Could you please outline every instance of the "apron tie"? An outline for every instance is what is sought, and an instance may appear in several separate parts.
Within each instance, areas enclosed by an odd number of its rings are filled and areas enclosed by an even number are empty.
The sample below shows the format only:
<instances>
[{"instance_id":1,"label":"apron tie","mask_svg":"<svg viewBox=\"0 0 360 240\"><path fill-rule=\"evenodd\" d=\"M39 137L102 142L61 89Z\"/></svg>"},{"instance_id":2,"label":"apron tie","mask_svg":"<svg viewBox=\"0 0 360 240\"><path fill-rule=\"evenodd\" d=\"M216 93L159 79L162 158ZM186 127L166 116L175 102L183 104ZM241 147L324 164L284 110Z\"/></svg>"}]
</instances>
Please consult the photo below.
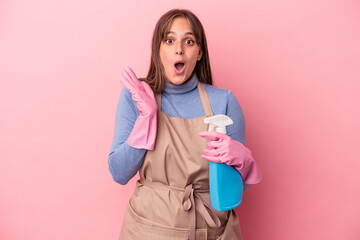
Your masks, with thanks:
<instances>
[{"instance_id":1,"label":"apron tie","mask_svg":"<svg viewBox=\"0 0 360 240\"><path fill-rule=\"evenodd\" d=\"M156 188L166 190L173 190L177 191L184 192L182 203L184 210L189 212L189 230L190 234L189 239L191 240L195 240L196 232L196 211L198 211L208 225L212 228L217 228L221 226L221 223L219 218L213 211L210 205L203 200L198 193L205 193L210 191L207 189L194 189L192 184L187 185L184 189L170 186L157 182L152 182L145 179L140 179L139 182L144 185L152 188Z\"/></svg>"},{"instance_id":2,"label":"apron tie","mask_svg":"<svg viewBox=\"0 0 360 240\"><path fill-rule=\"evenodd\" d=\"M187 186L186 186L182 202L182 204L184 208L184 210L189 211L189 223L190 235L189 239L191 240L195 240L196 226L196 214L195 207L196 209L194 198L194 189L193 189L191 184Z\"/></svg>"}]
</instances>

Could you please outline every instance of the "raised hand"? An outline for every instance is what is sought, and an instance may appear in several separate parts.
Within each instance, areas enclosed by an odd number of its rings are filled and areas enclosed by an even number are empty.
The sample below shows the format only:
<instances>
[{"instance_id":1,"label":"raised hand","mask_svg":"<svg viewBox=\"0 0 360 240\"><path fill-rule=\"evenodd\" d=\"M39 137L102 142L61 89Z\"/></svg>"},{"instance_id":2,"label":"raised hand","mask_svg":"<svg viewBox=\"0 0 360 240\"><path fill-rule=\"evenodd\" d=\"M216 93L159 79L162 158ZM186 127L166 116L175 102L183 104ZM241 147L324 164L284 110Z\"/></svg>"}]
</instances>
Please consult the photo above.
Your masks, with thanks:
<instances>
[{"instance_id":1,"label":"raised hand","mask_svg":"<svg viewBox=\"0 0 360 240\"><path fill-rule=\"evenodd\" d=\"M154 93L151 88L146 82L142 81L140 83L133 70L127 66L122 70L120 80L124 87L130 91L132 95L132 98L135 102L140 114L137 119L131 132L127 140L127 143L134 148L143 149L153 150L155 144L157 128L157 104L154 95Z\"/></svg>"},{"instance_id":2,"label":"raised hand","mask_svg":"<svg viewBox=\"0 0 360 240\"><path fill-rule=\"evenodd\" d=\"M145 116L149 116L157 113L157 104L154 95L154 93L151 88L146 82L142 81L140 82L131 68L127 66L125 66L121 73L120 80L124 87L132 93L132 97L136 104L140 113L140 115Z\"/></svg>"}]
</instances>

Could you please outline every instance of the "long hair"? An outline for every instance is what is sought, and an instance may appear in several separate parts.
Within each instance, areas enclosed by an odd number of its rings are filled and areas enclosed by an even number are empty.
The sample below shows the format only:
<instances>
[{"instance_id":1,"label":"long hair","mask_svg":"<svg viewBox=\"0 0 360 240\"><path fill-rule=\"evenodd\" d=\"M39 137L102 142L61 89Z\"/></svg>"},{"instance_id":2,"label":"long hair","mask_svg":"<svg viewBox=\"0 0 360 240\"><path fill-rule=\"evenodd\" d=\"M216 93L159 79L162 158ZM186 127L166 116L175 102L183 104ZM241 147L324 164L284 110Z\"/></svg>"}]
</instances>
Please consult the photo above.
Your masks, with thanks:
<instances>
[{"instance_id":1,"label":"long hair","mask_svg":"<svg viewBox=\"0 0 360 240\"><path fill-rule=\"evenodd\" d=\"M160 46L162 41L164 40L173 20L178 17L183 17L188 21L193 32L197 43L202 51L202 57L196 64L194 71L196 75L200 82L206 83L212 85L212 77L210 65L209 56L206 39L205 32L201 23L197 17L190 11L185 9L172 9L165 13L158 21L153 32L152 43L151 60L149 70L146 78L140 78L140 80L147 82L155 93L161 93L165 86L166 78L162 64L160 58Z\"/></svg>"}]
</instances>

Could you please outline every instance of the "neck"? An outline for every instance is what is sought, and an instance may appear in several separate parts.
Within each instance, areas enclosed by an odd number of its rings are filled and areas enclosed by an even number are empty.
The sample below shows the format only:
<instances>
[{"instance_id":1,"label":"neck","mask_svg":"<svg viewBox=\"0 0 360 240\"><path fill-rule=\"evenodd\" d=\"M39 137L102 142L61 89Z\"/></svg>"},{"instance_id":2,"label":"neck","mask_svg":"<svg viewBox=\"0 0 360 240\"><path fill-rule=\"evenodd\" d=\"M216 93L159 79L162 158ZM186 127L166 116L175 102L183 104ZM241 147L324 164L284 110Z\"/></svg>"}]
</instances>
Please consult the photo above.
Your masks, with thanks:
<instances>
[{"instance_id":1,"label":"neck","mask_svg":"<svg viewBox=\"0 0 360 240\"><path fill-rule=\"evenodd\" d=\"M166 93L179 94L188 92L192 90L196 87L198 83L198 79L195 73L193 73L191 77L185 82L184 83L179 85L174 84L170 83L172 82L166 81L164 90Z\"/></svg>"}]
</instances>

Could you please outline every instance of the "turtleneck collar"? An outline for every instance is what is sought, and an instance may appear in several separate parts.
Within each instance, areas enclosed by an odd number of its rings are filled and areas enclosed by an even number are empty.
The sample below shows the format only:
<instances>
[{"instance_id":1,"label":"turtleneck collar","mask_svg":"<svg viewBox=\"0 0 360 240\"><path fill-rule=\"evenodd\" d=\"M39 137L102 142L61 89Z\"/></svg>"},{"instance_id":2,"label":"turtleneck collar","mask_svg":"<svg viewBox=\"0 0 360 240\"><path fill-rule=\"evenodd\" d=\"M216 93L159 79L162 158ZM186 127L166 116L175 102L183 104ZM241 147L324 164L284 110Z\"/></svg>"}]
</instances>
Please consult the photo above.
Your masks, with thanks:
<instances>
[{"instance_id":1,"label":"turtleneck collar","mask_svg":"<svg viewBox=\"0 0 360 240\"><path fill-rule=\"evenodd\" d=\"M167 92L165 93L169 93L174 94L172 93L179 94L188 92L192 90L196 87L198 83L198 79L195 73L193 73L189 80L184 83L179 85L173 84L171 82L167 81L165 83L165 87L163 91Z\"/></svg>"}]
</instances>

